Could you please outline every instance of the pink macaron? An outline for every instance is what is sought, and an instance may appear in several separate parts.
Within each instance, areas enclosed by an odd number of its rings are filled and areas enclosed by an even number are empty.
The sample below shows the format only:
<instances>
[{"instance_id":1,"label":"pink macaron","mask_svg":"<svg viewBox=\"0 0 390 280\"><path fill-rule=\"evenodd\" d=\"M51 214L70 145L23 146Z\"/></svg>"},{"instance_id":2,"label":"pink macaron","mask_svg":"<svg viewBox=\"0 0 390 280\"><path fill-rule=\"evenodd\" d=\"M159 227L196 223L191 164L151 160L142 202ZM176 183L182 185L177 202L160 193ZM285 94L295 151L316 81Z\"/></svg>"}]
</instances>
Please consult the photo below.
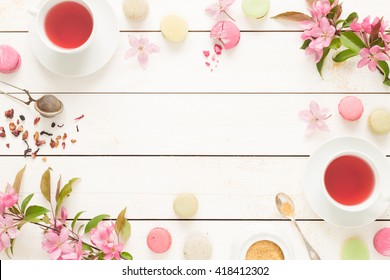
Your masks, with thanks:
<instances>
[{"instance_id":1,"label":"pink macaron","mask_svg":"<svg viewBox=\"0 0 390 280\"><path fill-rule=\"evenodd\" d=\"M382 255L386 256L390 256L390 228L383 228L377 232L374 237L374 241L373 241L376 251Z\"/></svg>"},{"instance_id":2,"label":"pink macaron","mask_svg":"<svg viewBox=\"0 0 390 280\"><path fill-rule=\"evenodd\" d=\"M0 45L0 73L2 73L7 74L12 73L19 69L21 62L21 58L18 52L12 47L8 45Z\"/></svg>"},{"instance_id":3,"label":"pink macaron","mask_svg":"<svg viewBox=\"0 0 390 280\"><path fill-rule=\"evenodd\" d=\"M353 96L347 96L340 101L338 108L340 115L346 120L351 121L355 121L359 119L362 116L364 109L362 101L358 98Z\"/></svg>"},{"instance_id":4,"label":"pink macaron","mask_svg":"<svg viewBox=\"0 0 390 280\"><path fill-rule=\"evenodd\" d=\"M240 31L237 26L233 23L229 21L221 21L216 24L212 28L210 33L210 37L214 39L219 39L222 43L224 47L226 50L234 48L239 42L240 40Z\"/></svg>"},{"instance_id":5,"label":"pink macaron","mask_svg":"<svg viewBox=\"0 0 390 280\"><path fill-rule=\"evenodd\" d=\"M149 233L147 237L147 244L150 250L155 253L163 253L169 250L170 246L171 246L172 240L170 233L165 229L163 228L157 227L152 229Z\"/></svg>"}]
</instances>

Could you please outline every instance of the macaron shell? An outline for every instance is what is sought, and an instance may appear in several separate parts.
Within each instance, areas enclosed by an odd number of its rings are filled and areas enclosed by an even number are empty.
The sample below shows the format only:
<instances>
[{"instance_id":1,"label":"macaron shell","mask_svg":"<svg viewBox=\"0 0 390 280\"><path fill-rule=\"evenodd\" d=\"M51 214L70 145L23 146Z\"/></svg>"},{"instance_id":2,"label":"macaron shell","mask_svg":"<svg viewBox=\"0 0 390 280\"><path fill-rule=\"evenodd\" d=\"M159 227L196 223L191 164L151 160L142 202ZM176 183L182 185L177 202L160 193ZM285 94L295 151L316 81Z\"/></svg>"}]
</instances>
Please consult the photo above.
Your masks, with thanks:
<instances>
[{"instance_id":1,"label":"macaron shell","mask_svg":"<svg viewBox=\"0 0 390 280\"><path fill-rule=\"evenodd\" d=\"M341 100L338 106L338 109L341 116L346 120L351 121L355 121L359 119L362 115L364 110L364 107L362 101L356 97L352 96L347 96Z\"/></svg>"},{"instance_id":2,"label":"macaron shell","mask_svg":"<svg viewBox=\"0 0 390 280\"><path fill-rule=\"evenodd\" d=\"M342 247L341 258L343 260L368 260L369 258L369 251L367 246L364 242L364 241L358 238L348 238L344 243Z\"/></svg>"},{"instance_id":3,"label":"macaron shell","mask_svg":"<svg viewBox=\"0 0 390 280\"><path fill-rule=\"evenodd\" d=\"M376 250L379 254L390 257L390 228L384 228L380 230L375 234L373 243Z\"/></svg>"},{"instance_id":4,"label":"macaron shell","mask_svg":"<svg viewBox=\"0 0 390 280\"><path fill-rule=\"evenodd\" d=\"M196 198L193 194L185 193L183 193L178 195L175 199L173 203L173 207L175 212L179 217L184 218L189 218L195 215L197 211L198 207L198 202Z\"/></svg>"},{"instance_id":5,"label":"macaron shell","mask_svg":"<svg viewBox=\"0 0 390 280\"><path fill-rule=\"evenodd\" d=\"M255 19L259 19L263 17L269 12L270 6L270 0L243 0L242 3L242 9L244 13L247 17Z\"/></svg>"},{"instance_id":6,"label":"macaron shell","mask_svg":"<svg viewBox=\"0 0 390 280\"><path fill-rule=\"evenodd\" d=\"M384 110L380 109L376 110L369 116L368 123L370 130L375 134L385 134L389 132L390 132L390 113Z\"/></svg>"},{"instance_id":7,"label":"macaron shell","mask_svg":"<svg viewBox=\"0 0 390 280\"><path fill-rule=\"evenodd\" d=\"M189 260L206 260L210 259L212 252L212 246L210 242L206 237L202 236L193 236L188 239L185 244L183 252L186 259Z\"/></svg>"},{"instance_id":8,"label":"macaron shell","mask_svg":"<svg viewBox=\"0 0 390 280\"><path fill-rule=\"evenodd\" d=\"M180 42L184 41L187 36L189 27L187 21L181 17L176 15L168 15L161 20L160 27L161 31L163 35L168 41L175 42Z\"/></svg>"},{"instance_id":9,"label":"macaron shell","mask_svg":"<svg viewBox=\"0 0 390 280\"><path fill-rule=\"evenodd\" d=\"M18 52L12 47L8 45L0 45L0 72L5 74L9 74L14 72L19 69L19 68L21 64L21 58Z\"/></svg>"},{"instance_id":10,"label":"macaron shell","mask_svg":"<svg viewBox=\"0 0 390 280\"><path fill-rule=\"evenodd\" d=\"M139 21L143 20L148 16L149 10L149 6L147 0L123 0L123 10L126 16L131 20Z\"/></svg>"},{"instance_id":11,"label":"macaron shell","mask_svg":"<svg viewBox=\"0 0 390 280\"><path fill-rule=\"evenodd\" d=\"M157 227L157 228L152 229L149 233L147 237L147 244L150 250L155 253L163 253L167 251L168 251L171 246L172 240L170 233L166 229Z\"/></svg>"},{"instance_id":12,"label":"macaron shell","mask_svg":"<svg viewBox=\"0 0 390 280\"><path fill-rule=\"evenodd\" d=\"M229 21L220 21L212 27L210 34L210 38L217 39L221 41L223 45L226 50L234 48L239 42L240 40L240 31L238 27L233 23Z\"/></svg>"}]
</instances>

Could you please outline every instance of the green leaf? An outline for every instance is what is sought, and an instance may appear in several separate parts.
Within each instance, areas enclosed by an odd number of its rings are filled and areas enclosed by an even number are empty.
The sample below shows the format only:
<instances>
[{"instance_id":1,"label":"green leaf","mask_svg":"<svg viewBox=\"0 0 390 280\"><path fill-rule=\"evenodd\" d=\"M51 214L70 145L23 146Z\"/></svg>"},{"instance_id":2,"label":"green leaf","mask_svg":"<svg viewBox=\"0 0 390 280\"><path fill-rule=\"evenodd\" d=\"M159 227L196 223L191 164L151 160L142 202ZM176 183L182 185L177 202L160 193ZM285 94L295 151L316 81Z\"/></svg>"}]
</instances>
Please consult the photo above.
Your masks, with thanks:
<instances>
[{"instance_id":1,"label":"green leaf","mask_svg":"<svg viewBox=\"0 0 390 280\"><path fill-rule=\"evenodd\" d=\"M383 83L387 85L389 78L390 71L388 63L385 61L378 61L378 66L382 71L384 76L384 80Z\"/></svg>"},{"instance_id":2,"label":"green leaf","mask_svg":"<svg viewBox=\"0 0 390 280\"><path fill-rule=\"evenodd\" d=\"M23 201L21 205L21 212L24 214L26 208L34 195L35 194L30 194L30 195L26 197Z\"/></svg>"},{"instance_id":3,"label":"green leaf","mask_svg":"<svg viewBox=\"0 0 390 280\"><path fill-rule=\"evenodd\" d=\"M285 20L294 21L298 22L308 20L312 20L312 18L304 13L292 11L287 12L283 13L282 13L272 17L270 18L277 19L281 19Z\"/></svg>"},{"instance_id":4,"label":"green leaf","mask_svg":"<svg viewBox=\"0 0 390 280\"><path fill-rule=\"evenodd\" d=\"M329 46L329 48L333 49L337 49L341 47L341 42L340 38L336 37L337 38L334 38L331 42Z\"/></svg>"},{"instance_id":5,"label":"green leaf","mask_svg":"<svg viewBox=\"0 0 390 280\"><path fill-rule=\"evenodd\" d=\"M322 78L322 70L324 62L330 50L330 48L328 47L323 49L323 55L321 59L316 65L318 71Z\"/></svg>"},{"instance_id":6,"label":"green leaf","mask_svg":"<svg viewBox=\"0 0 390 280\"><path fill-rule=\"evenodd\" d=\"M115 231L118 237L125 223L126 218L125 216L126 212L126 208L124 208L119 214L116 220L115 225Z\"/></svg>"},{"instance_id":7,"label":"green leaf","mask_svg":"<svg viewBox=\"0 0 390 280\"><path fill-rule=\"evenodd\" d=\"M91 229L97 226L98 223L104 219L106 219L110 217L110 216L106 214L101 214L103 215L99 215L90 220L87 224L84 231L86 233L90 232Z\"/></svg>"},{"instance_id":8,"label":"green leaf","mask_svg":"<svg viewBox=\"0 0 390 280\"><path fill-rule=\"evenodd\" d=\"M46 214L45 214L42 219L42 223L43 222L46 224L51 224L51 222L49 216Z\"/></svg>"},{"instance_id":9,"label":"green leaf","mask_svg":"<svg viewBox=\"0 0 390 280\"><path fill-rule=\"evenodd\" d=\"M83 252L84 251L88 251L93 252L93 248L88 244L83 242L82 245Z\"/></svg>"},{"instance_id":10,"label":"green leaf","mask_svg":"<svg viewBox=\"0 0 390 280\"><path fill-rule=\"evenodd\" d=\"M35 205L34 205L27 208L25 216L23 220L28 221L32 221L36 218L45 214L49 212L49 210L43 207Z\"/></svg>"},{"instance_id":11,"label":"green leaf","mask_svg":"<svg viewBox=\"0 0 390 280\"><path fill-rule=\"evenodd\" d=\"M126 243L129 239L131 235L131 226L130 224L126 219L123 227L120 233L122 238L123 243Z\"/></svg>"},{"instance_id":12,"label":"green leaf","mask_svg":"<svg viewBox=\"0 0 390 280\"><path fill-rule=\"evenodd\" d=\"M343 23L342 28L349 28L351 23L356 19L358 19L358 14L355 12L352 13L345 19Z\"/></svg>"},{"instance_id":13,"label":"green leaf","mask_svg":"<svg viewBox=\"0 0 390 280\"><path fill-rule=\"evenodd\" d=\"M46 200L50 203L51 203L51 193L50 195L51 189L51 180L50 171L53 169L49 168L43 173L41 180L41 186L40 184L41 191Z\"/></svg>"},{"instance_id":14,"label":"green leaf","mask_svg":"<svg viewBox=\"0 0 390 280\"><path fill-rule=\"evenodd\" d=\"M15 193L19 193L21 184L26 167L26 166L25 164L24 168L19 171L15 177L15 179L13 185L13 190L14 188Z\"/></svg>"},{"instance_id":15,"label":"green leaf","mask_svg":"<svg viewBox=\"0 0 390 280\"><path fill-rule=\"evenodd\" d=\"M336 62L342 62L350 58L358 55L359 54L354 51L349 49L346 49L337 54L333 59Z\"/></svg>"},{"instance_id":16,"label":"green leaf","mask_svg":"<svg viewBox=\"0 0 390 280\"><path fill-rule=\"evenodd\" d=\"M121 252L120 256L121 256L122 259L129 260L133 260L133 258L131 254L127 252Z\"/></svg>"},{"instance_id":17,"label":"green leaf","mask_svg":"<svg viewBox=\"0 0 390 280\"><path fill-rule=\"evenodd\" d=\"M74 178L70 180L69 181L62 189L59 193L58 198L57 206L56 207L55 214L57 217L57 215L60 210L64 199L68 196L69 196L72 191L72 186L75 182L79 180L79 178Z\"/></svg>"},{"instance_id":18,"label":"green leaf","mask_svg":"<svg viewBox=\"0 0 390 280\"><path fill-rule=\"evenodd\" d=\"M310 38L309 40L308 38L307 41L306 39L300 48L301 49L305 50L309 45L311 42Z\"/></svg>"},{"instance_id":19,"label":"green leaf","mask_svg":"<svg viewBox=\"0 0 390 280\"><path fill-rule=\"evenodd\" d=\"M390 86L390 79L385 79L383 83L388 86Z\"/></svg>"},{"instance_id":20,"label":"green leaf","mask_svg":"<svg viewBox=\"0 0 390 280\"><path fill-rule=\"evenodd\" d=\"M341 33L340 37L342 45L349 49L350 49L356 52L357 53L359 53L362 48L366 48L366 46L362 40L352 31L347 31Z\"/></svg>"},{"instance_id":21,"label":"green leaf","mask_svg":"<svg viewBox=\"0 0 390 280\"><path fill-rule=\"evenodd\" d=\"M78 219L85 211L81 211L77 213L73 220L71 224L72 232L74 229L75 223L76 223Z\"/></svg>"}]
</instances>

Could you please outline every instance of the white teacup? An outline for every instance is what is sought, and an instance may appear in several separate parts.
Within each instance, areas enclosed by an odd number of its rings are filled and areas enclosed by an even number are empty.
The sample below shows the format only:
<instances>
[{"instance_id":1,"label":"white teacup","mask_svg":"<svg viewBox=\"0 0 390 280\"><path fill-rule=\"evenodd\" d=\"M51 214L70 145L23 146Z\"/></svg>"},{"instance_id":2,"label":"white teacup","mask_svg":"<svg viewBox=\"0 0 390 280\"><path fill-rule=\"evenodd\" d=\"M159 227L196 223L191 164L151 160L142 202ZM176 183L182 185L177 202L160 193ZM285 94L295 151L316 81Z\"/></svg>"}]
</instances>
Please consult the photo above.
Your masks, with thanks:
<instances>
[{"instance_id":1,"label":"white teacup","mask_svg":"<svg viewBox=\"0 0 390 280\"><path fill-rule=\"evenodd\" d=\"M45 46L58 53L65 54L74 54L79 53L87 49L93 40L95 31L94 24L94 18L92 10L87 2L83 0L43 0L38 8L30 8L29 13L35 17L35 26L38 36Z\"/></svg>"},{"instance_id":2,"label":"white teacup","mask_svg":"<svg viewBox=\"0 0 390 280\"><path fill-rule=\"evenodd\" d=\"M357 151L352 150L342 152L335 155L330 159L326 165L323 175L323 190L328 201L338 209L349 212L356 212L363 211L369 208L379 199L389 202L390 198L385 197L382 190L381 177L379 170L374 161L367 155Z\"/></svg>"}]
</instances>

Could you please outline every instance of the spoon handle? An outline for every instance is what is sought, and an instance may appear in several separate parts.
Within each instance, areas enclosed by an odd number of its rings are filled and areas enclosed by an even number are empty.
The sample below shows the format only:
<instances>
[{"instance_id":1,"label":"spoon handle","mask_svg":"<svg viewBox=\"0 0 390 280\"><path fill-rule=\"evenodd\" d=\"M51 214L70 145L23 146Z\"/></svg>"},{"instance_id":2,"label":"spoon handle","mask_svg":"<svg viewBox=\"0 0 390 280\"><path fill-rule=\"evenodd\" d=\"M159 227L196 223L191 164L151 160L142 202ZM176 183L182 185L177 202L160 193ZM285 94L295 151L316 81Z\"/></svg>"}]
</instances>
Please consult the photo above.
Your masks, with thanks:
<instances>
[{"instance_id":1,"label":"spoon handle","mask_svg":"<svg viewBox=\"0 0 390 280\"><path fill-rule=\"evenodd\" d=\"M311 260L319 260L321 259L317 252L316 252L306 239L295 220L296 219L293 219L291 220L294 225L298 231L304 242L308 252Z\"/></svg>"}]
</instances>

